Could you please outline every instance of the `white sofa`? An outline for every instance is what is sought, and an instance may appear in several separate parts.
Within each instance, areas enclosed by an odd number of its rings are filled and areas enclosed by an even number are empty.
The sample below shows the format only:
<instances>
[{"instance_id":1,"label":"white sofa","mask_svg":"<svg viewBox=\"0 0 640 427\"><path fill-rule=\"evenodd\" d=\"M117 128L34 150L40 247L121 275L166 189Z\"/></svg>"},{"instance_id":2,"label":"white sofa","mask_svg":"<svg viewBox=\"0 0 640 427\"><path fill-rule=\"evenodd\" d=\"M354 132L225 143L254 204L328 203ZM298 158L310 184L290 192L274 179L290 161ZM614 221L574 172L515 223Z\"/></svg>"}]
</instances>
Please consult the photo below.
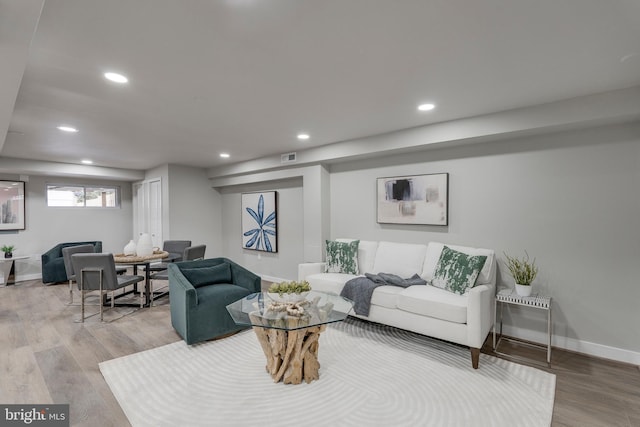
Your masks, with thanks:
<instances>
[{"instance_id":1,"label":"white sofa","mask_svg":"<svg viewBox=\"0 0 640 427\"><path fill-rule=\"evenodd\" d=\"M478 368L480 350L493 324L495 298L496 260L494 250L467 247L445 244L451 249L471 255L486 255L487 259L476 281L476 285L462 296L430 285L412 286L406 288L394 286L380 286L374 290L368 316L353 315L363 319L388 325L470 347L473 368ZM407 279L416 273L429 282L432 278L443 248L443 243L431 242L427 245L398 243L383 241L378 242L360 240L358 247L358 274L387 272ZM308 281L314 290L340 294L345 283L357 275L338 273L324 273L325 263L302 263L298 269L298 279ZM355 239L335 239L342 242L349 242Z\"/></svg>"}]
</instances>

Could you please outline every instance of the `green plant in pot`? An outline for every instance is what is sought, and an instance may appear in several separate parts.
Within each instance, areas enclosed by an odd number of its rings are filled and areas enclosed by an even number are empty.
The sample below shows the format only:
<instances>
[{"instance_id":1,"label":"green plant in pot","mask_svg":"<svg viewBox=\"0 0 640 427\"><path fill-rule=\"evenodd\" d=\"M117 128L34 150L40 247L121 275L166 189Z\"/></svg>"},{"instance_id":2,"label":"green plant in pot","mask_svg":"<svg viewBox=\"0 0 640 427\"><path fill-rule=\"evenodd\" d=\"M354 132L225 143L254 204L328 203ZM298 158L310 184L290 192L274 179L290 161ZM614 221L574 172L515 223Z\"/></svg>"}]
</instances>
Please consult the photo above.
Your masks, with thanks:
<instances>
[{"instance_id":1,"label":"green plant in pot","mask_svg":"<svg viewBox=\"0 0 640 427\"><path fill-rule=\"evenodd\" d=\"M13 254L13 249L14 251L15 247L14 245L5 245L0 248L4 253L4 257L7 258L11 258Z\"/></svg>"},{"instance_id":2,"label":"green plant in pot","mask_svg":"<svg viewBox=\"0 0 640 427\"><path fill-rule=\"evenodd\" d=\"M538 268L535 264L535 259L531 260L527 252L525 250L525 256L521 258L512 257L505 253L506 260L507 260L506 264L512 277L514 278L516 291L520 296L530 296L532 288L531 284L537 275L538 273Z\"/></svg>"},{"instance_id":3,"label":"green plant in pot","mask_svg":"<svg viewBox=\"0 0 640 427\"><path fill-rule=\"evenodd\" d=\"M289 282L273 283L268 289L268 294L271 299L281 302L294 302L303 300L311 289L310 284L306 281L292 281Z\"/></svg>"}]
</instances>

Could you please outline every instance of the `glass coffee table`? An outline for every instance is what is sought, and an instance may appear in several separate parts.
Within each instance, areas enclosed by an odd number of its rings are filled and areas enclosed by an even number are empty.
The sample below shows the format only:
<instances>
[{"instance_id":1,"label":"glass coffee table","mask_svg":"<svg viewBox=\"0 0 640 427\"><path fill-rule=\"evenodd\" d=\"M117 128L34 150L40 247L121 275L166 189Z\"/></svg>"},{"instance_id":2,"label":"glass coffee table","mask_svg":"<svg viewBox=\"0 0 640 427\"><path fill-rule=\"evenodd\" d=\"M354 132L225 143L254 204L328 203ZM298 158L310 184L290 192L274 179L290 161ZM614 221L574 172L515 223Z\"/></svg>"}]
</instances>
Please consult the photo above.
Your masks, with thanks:
<instances>
[{"instance_id":1,"label":"glass coffee table","mask_svg":"<svg viewBox=\"0 0 640 427\"><path fill-rule=\"evenodd\" d=\"M228 311L236 324L253 327L267 360L266 369L276 383L282 381L286 384L300 384L303 380L308 383L319 378L318 348L320 335L326 328L327 324L344 320L353 308L353 302L338 295L315 291L311 291L300 296L271 294L264 292L252 294L227 306Z\"/></svg>"}]
</instances>

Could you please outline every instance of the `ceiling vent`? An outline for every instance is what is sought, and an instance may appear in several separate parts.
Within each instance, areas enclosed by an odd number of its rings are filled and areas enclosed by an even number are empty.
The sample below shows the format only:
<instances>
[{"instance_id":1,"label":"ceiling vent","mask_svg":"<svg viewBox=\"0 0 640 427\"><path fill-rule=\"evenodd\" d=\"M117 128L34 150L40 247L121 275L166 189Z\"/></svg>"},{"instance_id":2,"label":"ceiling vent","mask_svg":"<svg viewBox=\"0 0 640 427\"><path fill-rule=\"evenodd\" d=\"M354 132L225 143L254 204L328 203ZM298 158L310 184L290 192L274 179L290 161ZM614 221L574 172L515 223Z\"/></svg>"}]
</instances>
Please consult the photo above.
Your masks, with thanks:
<instances>
[{"instance_id":1,"label":"ceiling vent","mask_svg":"<svg viewBox=\"0 0 640 427\"><path fill-rule=\"evenodd\" d=\"M296 162L296 153L294 152L290 153L282 154L281 157L281 164L290 163Z\"/></svg>"}]
</instances>

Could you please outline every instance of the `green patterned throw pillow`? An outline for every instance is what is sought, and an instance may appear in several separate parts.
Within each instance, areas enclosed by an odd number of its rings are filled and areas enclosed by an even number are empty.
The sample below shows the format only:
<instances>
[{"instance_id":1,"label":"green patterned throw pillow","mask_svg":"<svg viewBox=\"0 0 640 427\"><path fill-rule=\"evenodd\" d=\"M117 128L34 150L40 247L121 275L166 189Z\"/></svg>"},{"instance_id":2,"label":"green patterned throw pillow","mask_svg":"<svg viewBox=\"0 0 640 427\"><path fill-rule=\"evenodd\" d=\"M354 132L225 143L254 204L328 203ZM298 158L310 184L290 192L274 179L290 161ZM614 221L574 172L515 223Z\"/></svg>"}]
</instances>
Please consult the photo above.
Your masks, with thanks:
<instances>
[{"instance_id":1,"label":"green patterned throw pillow","mask_svg":"<svg viewBox=\"0 0 640 427\"><path fill-rule=\"evenodd\" d=\"M453 250L446 246L444 247L435 270L432 285L460 295L465 294L468 290L474 286L477 278L486 261L487 256L472 256Z\"/></svg>"},{"instance_id":2,"label":"green patterned throw pillow","mask_svg":"<svg viewBox=\"0 0 640 427\"><path fill-rule=\"evenodd\" d=\"M326 261L325 272L330 273L337 273L358 274L358 250L359 240L357 240L347 243L326 240Z\"/></svg>"}]
</instances>

